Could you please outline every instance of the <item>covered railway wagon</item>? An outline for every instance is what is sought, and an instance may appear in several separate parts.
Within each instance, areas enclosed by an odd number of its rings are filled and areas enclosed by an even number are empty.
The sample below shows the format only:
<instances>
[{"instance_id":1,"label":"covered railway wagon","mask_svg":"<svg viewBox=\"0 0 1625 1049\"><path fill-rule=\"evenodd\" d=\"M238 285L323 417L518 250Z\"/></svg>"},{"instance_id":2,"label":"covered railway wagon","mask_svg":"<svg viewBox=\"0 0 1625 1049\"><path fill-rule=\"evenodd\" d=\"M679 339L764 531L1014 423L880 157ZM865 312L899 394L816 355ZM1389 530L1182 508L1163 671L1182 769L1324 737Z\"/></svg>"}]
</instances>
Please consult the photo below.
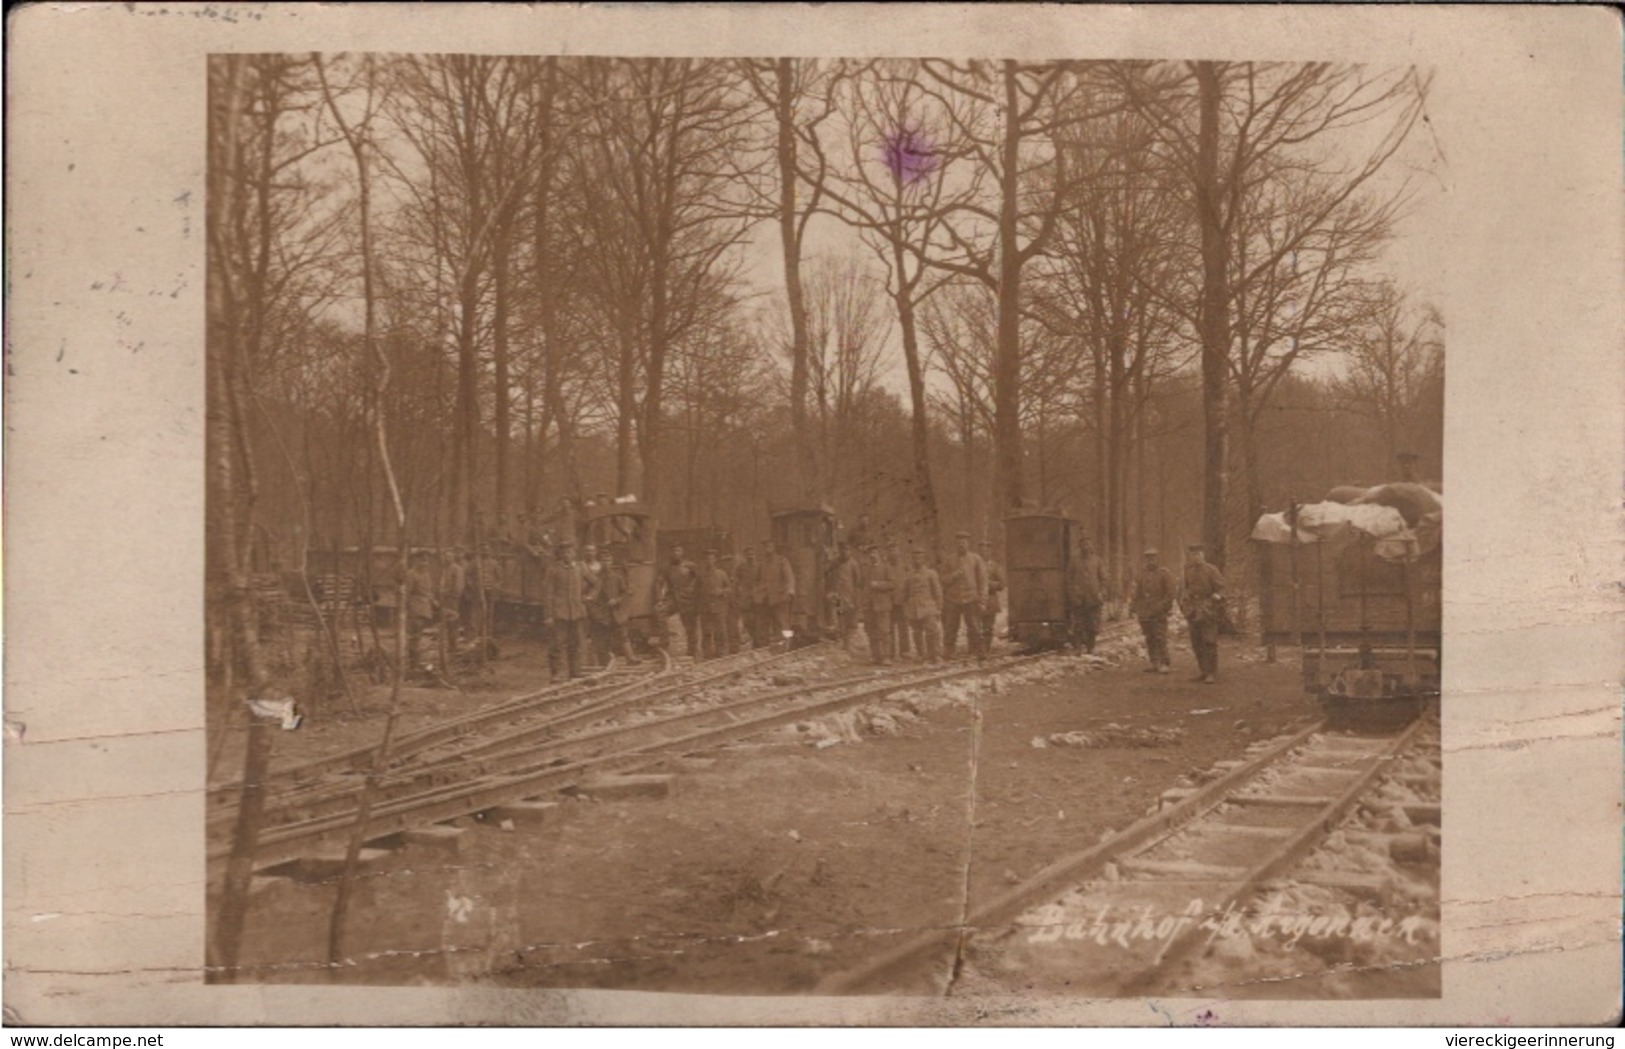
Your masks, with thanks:
<instances>
[{"instance_id":1,"label":"covered railway wagon","mask_svg":"<svg viewBox=\"0 0 1625 1049\"><path fill-rule=\"evenodd\" d=\"M1057 646L1066 640L1069 632L1069 604L1067 588L1078 522L1058 510L1014 512L1005 518L1007 594L1008 598L1007 631L1010 640L1034 648Z\"/></svg>"},{"instance_id":2,"label":"covered railway wagon","mask_svg":"<svg viewBox=\"0 0 1625 1049\"><path fill-rule=\"evenodd\" d=\"M1302 653L1303 687L1308 694L1316 695L1336 722L1347 724L1385 724L1414 717L1422 706L1439 695L1442 645L1441 615L1442 559L1437 531L1419 543L1413 533L1383 537L1350 525L1313 534L1296 527L1298 507L1276 518L1289 524L1286 531L1267 540L1254 533L1260 569L1261 640L1268 645L1298 646Z\"/></svg>"},{"instance_id":3,"label":"covered railway wagon","mask_svg":"<svg viewBox=\"0 0 1625 1049\"><path fill-rule=\"evenodd\" d=\"M581 548L590 543L597 548L600 560L606 563L616 559L624 568L628 582L627 611L627 631L634 640L643 641L657 634L654 618L656 583L658 571L657 554L660 535L656 520L635 500L593 504L587 508L577 527L577 543Z\"/></svg>"},{"instance_id":4,"label":"covered railway wagon","mask_svg":"<svg viewBox=\"0 0 1625 1049\"><path fill-rule=\"evenodd\" d=\"M796 594L790 605L790 624L796 643L831 636L835 632L834 611L829 598L831 593L828 573L833 568L836 537L836 520L832 509L826 506L782 509L770 512L771 535L775 548L790 561L796 583Z\"/></svg>"}]
</instances>

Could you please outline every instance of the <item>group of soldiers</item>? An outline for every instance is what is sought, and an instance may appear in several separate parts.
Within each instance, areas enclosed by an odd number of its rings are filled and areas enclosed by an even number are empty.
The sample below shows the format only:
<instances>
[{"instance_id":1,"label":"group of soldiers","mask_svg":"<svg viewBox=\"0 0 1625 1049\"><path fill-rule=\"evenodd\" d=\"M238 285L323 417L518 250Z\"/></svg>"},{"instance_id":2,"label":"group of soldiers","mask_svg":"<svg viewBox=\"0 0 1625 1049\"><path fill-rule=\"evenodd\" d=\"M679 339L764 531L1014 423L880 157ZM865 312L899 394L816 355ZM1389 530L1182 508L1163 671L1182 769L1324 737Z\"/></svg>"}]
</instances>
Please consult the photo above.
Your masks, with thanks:
<instances>
[{"instance_id":1,"label":"group of soldiers","mask_svg":"<svg viewBox=\"0 0 1625 1049\"><path fill-rule=\"evenodd\" d=\"M1177 586L1169 570L1161 564L1156 549L1146 550L1133 593L1131 611L1138 621L1144 636L1149 666L1146 672L1171 673L1168 645L1168 619L1177 605L1187 622L1191 644L1198 664L1198 672L1193 679L1211 684L1218 680L1218 634L1225 617L1224 579L1218 568L1206 561L1204 548L1199 544L1188 546L1182 582Z\"/></svg>"},{"instance_id":2,"label":"group of soldiers","mask_svg":"<svg viewBox=\"0 0 1625 1049\"><path fill-rule=\"evenodd\" d=\"M881 665L913 654L930 663L955 657L960 627L965 627L968 655L985 660L1005 585L1002 569L991 556L991 543L983 542L981 554L971 550L969 533L959 533L955 549L936 566L929 564L925 549L915 546L905 556L900 543L867 543L862 527L829 552L825 592L839 637L850 648L861 625L872 661ZM794 565L771 541L749 546L726 567L715 550L708 550L697 566L678 546L658 575L656 606L660 621L673 616L680 620L690 657L699 660L737 652L746 643L762 648L790 635L799 582Z\"/></svg>"},{"instance_id":3,"label":"group of soldiers","mask_svg":"<svg viewBox=\"0 0 1625 1049\"><path fill-rule=\"evenodd\" d=\"M626 631L629 586L625 566L615 557L601 561L595 546L586 545L578 562L573 541L552 543L552 556L542 580L541 612L552 677L580 677L588 656L598 665L606 664L611 654L636 663ZM438 577L433 569L433 555L423 550L413 555L408 571L406 594L408 658L414 669L422 666L420 647L422 634L437 622L445 627L448 644L490 637L492 608L503 578L500 562L483 543L477 554L459 548L444 553ZM537 557L545 550L529 543Z\"/></svg>"},{"instance_id":4,"label":"group of soldiers","mask_svg":"<svg viewBox=\"0 0 1625 1049\"><path fill-rule=\"evenodd\" d=\"M930 664L956 658L962 626L968 657L986 660L1007 587L1006 576L987 539L973 551L970 533L958 532L953 549L933 560L924 547L868 541L865 521L828 555L825 591L840 639L850 650L861 625L871 661L882 665L911 656ZM726 563L713 548L696 565L679 545L656 576L656 630L675 617L681 624L689 657L700 660L770 645L790 635L799 582L793 562L769 540L749 547ZM522 539L503 539L540 557L552 551L542 584L541 614L553 677L580 677L588 661L603 666L612 655L636 662L628 636L629 585L626 567L617 556L602 560L589 543L578 561L574 542L528 533ZM1218 670L1217 634L1224 619L1224 580L1198 544L1191 546L1180 584L1148 549L1127 602L1144 635L1150 673L1169 673L1168 619L1177 606L1186 619L1201 681L1214 683ZM501 564L484 541L475 552L460 548L442 553L439 573L432 568L433 555L421 551L413 556L407 579L408 659L421 667L420 638L432 625L443 625L452 643L490 636L492 602L501 584ZM1066 593L1069 641L1081 651L1094 652L1109 588L1106 569L1085 536L1070 559Z\"/></svg>"}]
</instances>

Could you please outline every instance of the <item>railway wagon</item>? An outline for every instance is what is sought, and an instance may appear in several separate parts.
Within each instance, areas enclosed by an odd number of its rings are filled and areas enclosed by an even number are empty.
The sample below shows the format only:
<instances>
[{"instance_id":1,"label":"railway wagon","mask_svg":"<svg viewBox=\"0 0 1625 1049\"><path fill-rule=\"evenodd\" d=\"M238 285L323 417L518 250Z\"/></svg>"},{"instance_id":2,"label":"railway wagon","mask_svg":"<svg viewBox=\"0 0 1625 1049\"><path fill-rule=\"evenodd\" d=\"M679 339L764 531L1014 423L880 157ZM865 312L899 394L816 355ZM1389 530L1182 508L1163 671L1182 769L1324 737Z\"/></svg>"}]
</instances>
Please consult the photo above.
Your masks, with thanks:
<instances>
[{"instance_id":1,"label":"railway wagon","mask_svg":"<svg viewBox=\"0 0 1625 1049\"><path fill-rule=\"evenodd\" d=\"M365 552L361 547L352 546L338 549L311 549L306 552L305 571L313 593L326 611L335 611L355 605L370 606L378 610L381 621L387 621L395 604L399 565L397 548L393 546L374 546ZM408 555L436 552L432 548L412 547Z\"/></svg>"},{"instance_id":2,"label":"railway wagon","mask_svg":"<svg viewBox=\"0 0 1625 1049\"><path fill-rule=\"evenodd\" d=\"M586 509L577 526L578 546L595 545L601 561L618 560L625 570L628 585L627 610L627 631L632 638L640 643L657 634L654 611L658 563L657 556L661 535L656 519L635 500L599 502Z\"/></svg>"},{"instance_id":3,"label":"railway wagon","mask_svg":"<svg viewBox=\"0 0 1625 1049\"><path fill-rule=\"evenodd\" d=\"M1056 509L1014 512L1005 518L1008 638L1032 648L1052 647L1065 642L1069 634L1068 582L1079 522Z\"/></svg>"},{"instance_id":4,"label":"railway wagon","mask_svg":"<svg viewBox=\"0 0 1625 1049\"><path fill-rule=\"evenodd\" d=\"M1439 696L1442 643L1441 618L1442 558L1439 544L1397 558L1379 539L1352 527L1308 542L1255 541L1260 569L1261 640L1267 645L1297 646L1301 649L1304 692L1318 697L1333 720L1350 724L1378 724L1413 718L1424 703Z\"/></svg>"},{"instance_id":5,"label":"railway wagon","mask_svg":"<svg viewBox=\"0 0 1625 1049\"><path fill-rule=\"evenodd\" d=\"M828 574L834 565L836 546L836 519L832 508L821 506L789 508L770 512L771 535L775 548L790 561L796 583L796 595L791 603L790 620L796 643L824 638L835 633L834 610L830 600L832 592Z\"/></svg>"}]
</instances>

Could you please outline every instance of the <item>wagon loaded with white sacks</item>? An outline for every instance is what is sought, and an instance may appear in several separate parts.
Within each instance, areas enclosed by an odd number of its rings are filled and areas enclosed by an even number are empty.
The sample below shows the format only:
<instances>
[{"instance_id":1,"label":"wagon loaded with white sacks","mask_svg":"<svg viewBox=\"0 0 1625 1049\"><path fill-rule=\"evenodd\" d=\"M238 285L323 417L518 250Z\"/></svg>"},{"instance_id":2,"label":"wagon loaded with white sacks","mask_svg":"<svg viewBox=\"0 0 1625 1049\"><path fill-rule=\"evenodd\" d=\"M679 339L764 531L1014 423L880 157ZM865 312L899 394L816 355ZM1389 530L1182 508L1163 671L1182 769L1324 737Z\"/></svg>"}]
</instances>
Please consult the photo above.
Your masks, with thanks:
<instances>
[{"instance_id":1,"label":"wagon loaded with white sacks","mask_svg":"<svg viewBox=\"0 0 1625 1049\"><path fill-rule=\"evenodd\" d=\"M1304 691L1317 696L1335 725L1381 727L1412 719L1440 695L1443 496L1419 482L1401 482L1359 489L1337 488L1324 500L1261 516L1251 536L1260 550L1262 641L1271 646L1298 646L1302 652Z\"/></svg>"}]
</instances>

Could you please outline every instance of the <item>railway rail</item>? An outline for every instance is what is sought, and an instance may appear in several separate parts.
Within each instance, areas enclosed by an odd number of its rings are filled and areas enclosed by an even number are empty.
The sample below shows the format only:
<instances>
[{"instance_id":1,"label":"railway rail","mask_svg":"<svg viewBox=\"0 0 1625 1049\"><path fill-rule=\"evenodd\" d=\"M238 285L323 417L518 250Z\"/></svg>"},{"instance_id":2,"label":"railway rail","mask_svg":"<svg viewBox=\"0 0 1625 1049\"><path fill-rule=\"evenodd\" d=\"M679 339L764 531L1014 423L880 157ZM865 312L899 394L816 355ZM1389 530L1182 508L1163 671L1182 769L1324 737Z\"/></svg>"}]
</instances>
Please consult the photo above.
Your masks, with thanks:
<instances>
[{"instance_id":1,"label":"railway rail","mask_svg":"<svg viewBox=\"0 0 1625 1049\"><path fill-rule=\"evenodd\" d=\"M587 678L528 692L477 711L444 720L398 738L392 748L386 782L393 776L466 775L477 755L504 744L554 737L571 725L588 723L629 707L646 704L743 674L796 659L818 650L819 645L788 651L753 651L677 669L663 650L659 668L645 673L616 673L615 664ZM264 821L270 825L290 820L289 813L308 815L312 809L345 809L361 790L361 776L370 770L376 748L368 747L274 771L269 780L271 796ZM234 783L212 792L210 831L220 833L236 820L240 784Z\"/></svg>"},{"instance_id":2,"label":"railway rail","mask_svg":"<svg viewBox=\"0 0 1625 1049\"><path fill-rule=\"evenodd\" d=\"M972 666L912 667L774 689L701 707L605 724L590 730L543 741L529 740L510 746L482 746L476 760L461 761L473 773L450 781L436 781L449 764L430 770L405 770L403 777L385 783L373 806L365 833L369 842L412 828L479 813L504 804L544 797L604 774L634 772L682 755L739 741L784 726L873 702L888 695L965 678L991 675L1047 658L1043 653L996 657ZM356 812L348 798L342 804L324 801L286 823L262 829L255 855L256 870L338 850L352 833ZM224 835L215 835L207 856L212 869L229 859L229 844ZM692 680L676 691L694 689Z\"/></svg>"},{"instance_id":3,"label":"railway rail","mask_svg":"<svg viewBox=\"0 0 1625 1049\"><path fill-rule=\"evenodd\" d=\"M1066 985L1093 994L1142 995L1175 964L1217 933L1222 916L1235 914L1263 885L1288 871L1319 844L1414 740L1426 721L1420 719L1399 733L1381 737L1328 733L1322 720L1254 751L1215 780L1085 851L1063 858L970 913L958 925L926 931L852 969L828 977L818 989L823 994L923 992L942 994L976 982L980 963L1013 955L1042 969L1047 955L1065 968ZM998 985L996 973L983 979Z\"/></svg>"}]
</instances>

